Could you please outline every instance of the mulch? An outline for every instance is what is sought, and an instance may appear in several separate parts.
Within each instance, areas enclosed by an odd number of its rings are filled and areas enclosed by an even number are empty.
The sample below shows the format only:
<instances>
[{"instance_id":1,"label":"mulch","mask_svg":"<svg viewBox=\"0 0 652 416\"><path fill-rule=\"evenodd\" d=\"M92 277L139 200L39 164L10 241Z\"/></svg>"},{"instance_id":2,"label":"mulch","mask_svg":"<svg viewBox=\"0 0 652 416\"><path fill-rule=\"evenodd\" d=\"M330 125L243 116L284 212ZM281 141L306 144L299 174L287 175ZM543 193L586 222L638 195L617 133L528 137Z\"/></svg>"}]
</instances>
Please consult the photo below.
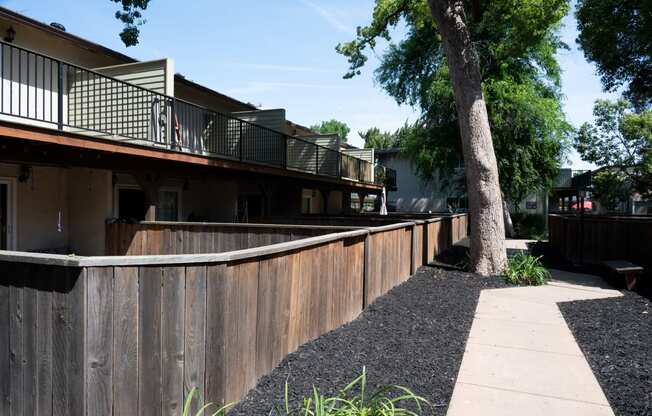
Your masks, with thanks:
<instances>
[{"instance_id":1,"label":"mulch","mask_svg":"<svg viewBox=\"0 0 652 416\"><path fill-rule=\"evenodd\" d=\"M652 303L649 298L636 293L625 291L624 297L593 300L577 301L559 304L561 311L590 365L616 415L652 415Z\"/></svg>"},{"instance_id":2,"label":"mulch","mask_svg":"<svg viewBox=\"0 0 652 416\"><path fill-rule=\"evenodd\" d=\"M288 383L290 402L297 404L303 397L311 395L313 384L321 393L334 395L360 374L366 366L368 383L367 392L388 384L405 386L429 401L434 406L423 411L423 415L445 415L451 397L481 289L503 287L504 283L498 278L485 278L472 274L423 266L412 278L377 300L354 321L305 344L289 356L269 375L265 376L229 414L234 415L268 415L275 406L282 408L286 379Z\"/></svg>"}]
</instances>

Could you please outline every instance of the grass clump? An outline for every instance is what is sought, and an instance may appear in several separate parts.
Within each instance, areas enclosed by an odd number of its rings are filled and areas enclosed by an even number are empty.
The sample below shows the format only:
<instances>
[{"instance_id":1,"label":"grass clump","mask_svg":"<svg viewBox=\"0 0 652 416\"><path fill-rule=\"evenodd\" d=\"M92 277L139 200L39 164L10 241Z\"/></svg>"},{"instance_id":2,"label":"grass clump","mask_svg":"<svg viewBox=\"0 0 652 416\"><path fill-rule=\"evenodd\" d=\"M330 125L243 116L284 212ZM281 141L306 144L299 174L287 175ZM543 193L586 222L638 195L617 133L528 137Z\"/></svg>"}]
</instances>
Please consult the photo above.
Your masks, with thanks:
<instances>
[{"instance_id":1,"label":"grass clump","mask_svg":"<svg viewBox=\"0 0 652 416\"><path fill-rule=\"evenodd\" d=\"M195 396L198 392L197 388L193 388L190 393L186 399L184 404L182 416L224 416L228 408L232 406L232 404L224 405L226 406L219 407L213 403L200 404L201 407L194 413L192 413L191 408Z\"/></svg>"},{"instance_id":2,"label":"grass clump","mask_svg":"<svg viewBox=\"0 0 652 416\"><path fill-rule=\"evenodd\" d=\"M363 367L362 374L341 390L339 395L332 397L323 396L313 385L313 392L311 396L305 397L297 408L292 408L289 402L287 382L285 386L285 400L283 409L275 409L271 414L277 416L417 416L421 415L422 405L429 404L425 399L414 394L407 388L395 385L390 385L382 387L370 394L366 390L366 372ZM410 403L411 410L403 406Z\"/></svg>"},{"instance_id":3,"label":"grass clump","mask_svg":"<svg viewBox=\"0 0 652 416\"><path fill-rule=\"evenodd\" d=\"M518 285L543 285L551 278L550 273L542 264L539 257L535 257L527 253L521 252L509 258L506 268L503 275L504 279L507 283Z\"/></svg>"}]
</instances>

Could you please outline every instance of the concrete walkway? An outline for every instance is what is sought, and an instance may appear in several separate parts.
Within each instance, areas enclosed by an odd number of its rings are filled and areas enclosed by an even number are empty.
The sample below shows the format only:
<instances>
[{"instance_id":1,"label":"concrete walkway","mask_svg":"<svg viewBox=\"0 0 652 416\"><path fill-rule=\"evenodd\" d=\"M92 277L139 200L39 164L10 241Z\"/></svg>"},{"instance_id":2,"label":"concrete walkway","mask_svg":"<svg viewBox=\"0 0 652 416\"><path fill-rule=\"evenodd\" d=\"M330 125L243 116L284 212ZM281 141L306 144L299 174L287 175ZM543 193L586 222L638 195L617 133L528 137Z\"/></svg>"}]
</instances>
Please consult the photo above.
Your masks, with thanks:
<instances>
[{"instance_id":1,"label":"concrete walkway","mask_svg":"<svg viewBox=\"0 0 652 416\"><path fill-rule=\"evenodd\" d=\"M567 301L622 296L621 292L606 288L598 277L552 270L553 281L544 286L484 290L481 294L447 416L491 415L510 416L536 416L571 415L604 416L613 414L604 394L560 312L557 303Z\"/></svg>"}]
</instances>

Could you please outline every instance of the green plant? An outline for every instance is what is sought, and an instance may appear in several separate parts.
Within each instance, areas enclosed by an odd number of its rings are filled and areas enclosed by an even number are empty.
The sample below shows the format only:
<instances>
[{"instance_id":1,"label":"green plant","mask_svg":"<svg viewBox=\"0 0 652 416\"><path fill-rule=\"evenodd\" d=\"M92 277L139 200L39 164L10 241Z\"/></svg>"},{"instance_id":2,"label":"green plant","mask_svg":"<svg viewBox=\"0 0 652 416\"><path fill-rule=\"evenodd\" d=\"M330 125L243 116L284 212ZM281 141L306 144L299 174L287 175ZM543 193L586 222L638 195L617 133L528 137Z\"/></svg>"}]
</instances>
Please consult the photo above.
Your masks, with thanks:
<instances>
[{"instance_id":1,"label":"green plant","mask_svg":"<svg viewBox=\"0 0 652 416\"><path fill-rule=\"evenodd\" d=\"M519 285L544 285L550 278L550 273L542 264L539 257L535 257L527 253L520 252L509 258L503 277L507 283Z\"/></svg>"},{"instance_id":2,"label":"green plant","mask_svg":"<svg viewBox=\"0 0 652 416\"><path fill-rule=\"evenodd\" d=\"M511 214L515 228L519 231L517 233L519 237L540 240L546 239L546 232L545 217L540 214L533 214L518 212Z\"/></svg>"},{"instance_id":3,"label":"green plant","mask_svg":"<svg viewBox=\"0 0 652 416\"><path fill-rule=\"evenodd\" d=\"M366 371L363 367L362 374L350 383L335 397L327 397L323 395L313 386L312 395L303 399L299 407L295 409L290 406L287 381L285 387L285 394L284 409L275 409L276 416L405 416L417 416L421 414L421 404L429 404L425 399L414 394L407 388L395 385L383 386L368 396L366 390ZM416 410L410 410L402 406L406 403L411 403Z\"/></svg>"},{"instance_id":4,"label":"green plant","mask_svg":"<svg viewBox=\"0 0 652 416\"><path fill-rule=\"evenodd\" d=\"M200 401L200 406L196 413L194 413L194 416L224 416L228 408L232 406L232 404L228 404L219 408L213 403L207 403L202 405ZM191 409L193 401L195 396L198 392L197 388L193 388L190 393L186 399L184 404L182 416L193 416ZM211 408L218 408L214 412Z\"/></svg>"}]
</instances>

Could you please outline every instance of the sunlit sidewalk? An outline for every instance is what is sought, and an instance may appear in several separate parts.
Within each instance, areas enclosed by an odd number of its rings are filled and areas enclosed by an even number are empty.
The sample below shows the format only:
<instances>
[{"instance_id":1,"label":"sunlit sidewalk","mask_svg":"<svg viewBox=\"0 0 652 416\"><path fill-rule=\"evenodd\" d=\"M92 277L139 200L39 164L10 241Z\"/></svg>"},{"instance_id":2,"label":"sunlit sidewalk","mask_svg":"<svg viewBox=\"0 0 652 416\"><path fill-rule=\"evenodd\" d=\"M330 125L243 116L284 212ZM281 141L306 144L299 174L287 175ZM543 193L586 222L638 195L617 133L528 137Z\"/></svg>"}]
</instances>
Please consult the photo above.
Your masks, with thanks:
<instances>
[{"instance_id":1,"label":"sunlit sidewalk","mask_svg":"<svg viewBox=\"0 0 652 416\"><path fill-rule=\"evenodd\" d=\"M559 310L557 302L622 296L619 291L605 288L598 277L552 270L553 280L548 285L536 287L523 287L485 290L481 293L472 327L448 412L448 416L489 415L527 415L531 416L570 415L605 416L614 414L604 394Z\"/></svg>"}]
</instances>

